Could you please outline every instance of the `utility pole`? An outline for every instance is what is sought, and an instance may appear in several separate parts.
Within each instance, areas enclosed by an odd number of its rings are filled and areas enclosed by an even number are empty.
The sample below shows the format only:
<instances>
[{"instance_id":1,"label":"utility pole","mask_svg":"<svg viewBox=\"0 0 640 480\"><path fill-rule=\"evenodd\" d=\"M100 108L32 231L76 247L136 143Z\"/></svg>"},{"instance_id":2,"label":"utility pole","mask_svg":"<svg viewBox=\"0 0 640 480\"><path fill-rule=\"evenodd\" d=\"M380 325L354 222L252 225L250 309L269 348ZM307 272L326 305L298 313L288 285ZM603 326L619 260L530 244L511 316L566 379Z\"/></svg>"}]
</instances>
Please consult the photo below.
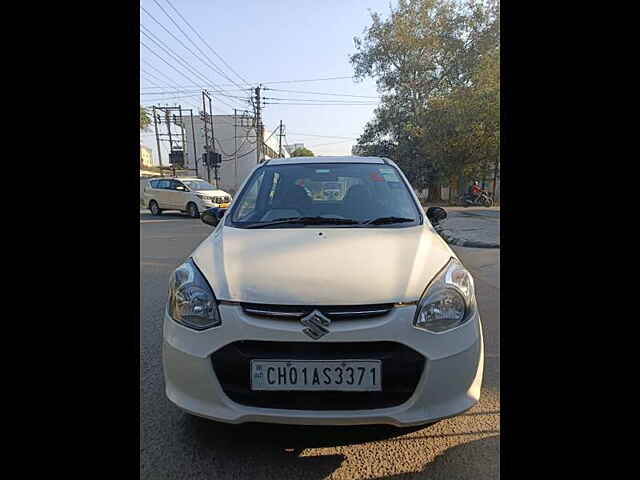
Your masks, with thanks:
<instances>
[{"instance_id":1,"label":"utility pole","mask_svg":"<svg viewBox=\"0 0 640 480\"><path fill-rule=\"evenodd\" d=\"M280 122L279 142L279 157L281 158L283 157L282 146L283 128L282 119Z\"/></svg>"},{"instance_id":2,"label":"utility pole","mask_svg":"<svg viewBox=\"0 0 640 480\"><path fill-rule=\"evenodd\" d=\"M197 149L196 145L195 132L193 116L193 110L189 109L190 112L191 122L192 135L193 145L194 150L193 151L195 170L195 174L197 178L198 176L198 160L197 153L196 149Z\"/></svg>"},{"instance_id":3,"label":"utility pole","mask_svg":"<svg viewBox=\"0 0 640 480\"><path fill-rule=\"evenodd\" d=\"M154 121L154 126L157 145L158 151L158 156L161 176L165 176L163 175L162 166L162 162L160 145L160 141L158 133L157 119L156 112L156 107L154 106L153 105L152 110Z\"/></svg>"},{"instance_id":4,"label":"utility pole","mask_svg":"<svg viewBox=\"0 0 640 480\"><path fill-rule=\"evenodd\" d=\"M256 102L255 109L256 107L256 145L257 163L261 163L263 158L262 153L263 132L262 130L261 107L261 100L260 93L261 87L259 86L255 88Z\"/></svg>"},{"instance_id":5,"label":"utility pole","mask_svg":"<svg viewBox=\"0 0 640 480\"><path fill-rule=\"evenodd\" d=\"M234 182L234 190L238 190L238 174L237 155L238 151L237 140L237 109L234 108L234 139L235 143L234 154L234 165L235 169Z\"/></svg>"},{"instance_id":6,"label":"utility pole","mask_svg":"<svg viewBox=\"0 0 640 480\"><path fill-rule=\"evenodd\" d=\"M171 121L168 109L165 109L165 119L167 126L169 139L170 155L173 151L173 145L170 124L171 126ZM173 175L175 178L175 167L171 162L171 166L173 170ZM171 154L170 157L171 159Z\"/></svg>"},{"instance_id":7,"label":"utility pole","mask_svg":"<svg viewBox=\"0 0 640 480\"><path fill-rule=\"evenodd\" d=\"M186 157L185 139L185 135L184 131L185 129L184 125L183 120L181 105L178 106L179 113L179 117L181 132L182 147L183 163L183 168L187 168L188 165Z\"/></svg>"},{"instance_id":8,"label":"utility pole","mask_svg":"<svg viewBox=\"0 0 640 480\"><path fill-rule=\"evenodd\" d=\"M205 99L205 93L203 90L202 94L203 108L204 117L202 119L204 122L205 144L205 158L207 158L206 164L207 170L207 175L208 181L210 184L211 180L210 170L209 153L210 149L208 141L209 137L208 138L207 123L207 115Z\"/></svg>"},{"instance_id":9,"label":"utility pole","mask_svg":"<svg viewBox=\"0 0 640 480\"><path fill-rule=\"evenodd\" d=\"M207 91L207 95L209 102L209 109L211 121L211 129L212 145L212 149L213 153L216 153L215 138L214 130L213 115L212 100ZM218 190L220 188L219 167L220 165L215 157L214 170L215 185Z\"/></svg>"}]
</instances>

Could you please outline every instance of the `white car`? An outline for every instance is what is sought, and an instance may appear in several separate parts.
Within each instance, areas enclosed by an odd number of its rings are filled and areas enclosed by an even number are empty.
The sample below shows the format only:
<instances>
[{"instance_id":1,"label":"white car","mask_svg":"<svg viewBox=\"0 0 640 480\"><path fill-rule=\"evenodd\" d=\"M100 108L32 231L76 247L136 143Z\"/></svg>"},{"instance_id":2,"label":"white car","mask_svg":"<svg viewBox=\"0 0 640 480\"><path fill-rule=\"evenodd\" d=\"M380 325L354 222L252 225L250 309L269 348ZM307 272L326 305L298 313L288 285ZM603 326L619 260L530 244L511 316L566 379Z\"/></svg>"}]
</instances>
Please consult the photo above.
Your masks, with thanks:
<instances>
[{"instance_id":1,"label":"white car","mask_svg":"<svg viewBox=\"0 0 640 480\"><path fill-rule=\"evenodd\" d=\"M149 180L145 186L143 194L143 202L151 211L152 215L159 215L165 210L177 210L188 213L192 218L198 218L204 210L215 207L227 208L232 199L229 194L198 178L177 178L165 177Z\"/></svg>"},{"instance_id":2,"label":"white car","mask_svg":"<svg viewBox=\"0 0 640 480\"><path fill-rule=\"evenodd\" d=\"M254 168L228 211L213 209L203 213L202 220L217 227L171 276L163 332L163 363L166 394L170 401L190 414L228 423L257 422L340 425L363 424L421 425L463 413L479 401L483 370L483 338L472 277L430 224L447 216L443 208L431 207L426 214L401 170L389 159L373 157L302 157L269 160ZM327 181L344 181L347 191L341 200L315 200L306 192Z\"/></svg>"}]
</instances>

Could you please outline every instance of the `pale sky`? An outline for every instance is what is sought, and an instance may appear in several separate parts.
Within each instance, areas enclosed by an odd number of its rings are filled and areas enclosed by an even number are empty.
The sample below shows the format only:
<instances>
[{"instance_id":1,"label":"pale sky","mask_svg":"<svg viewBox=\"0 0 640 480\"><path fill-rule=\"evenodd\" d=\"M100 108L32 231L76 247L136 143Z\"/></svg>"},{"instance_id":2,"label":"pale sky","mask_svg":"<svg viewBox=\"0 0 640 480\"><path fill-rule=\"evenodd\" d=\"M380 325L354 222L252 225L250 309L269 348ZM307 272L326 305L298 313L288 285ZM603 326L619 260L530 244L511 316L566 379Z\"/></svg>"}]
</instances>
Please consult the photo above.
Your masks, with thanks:
<instances>
[{"instance_id":1,"label":"pale sky","mask_svg":"<svg viewBox=\"0 0 640 480\"><path fill-rule=\"evenodd\" d=\"M218 97L214 92L213 113L233 114L233 108L250 108L243 99L249 97L249 85L284 90L289 92L262 90L267 102L306 103L302 105L269 104L264 106L263 117L266 129L275 130L281 119L286 127L288 143L303 143L318 155L349 155L352 147L367 121L372 119L375 105L309 105L309 103L354 102L375 103L376 98L366 98L316 94L327 93L375 97L379 95L372 79L357 84L351 78L291 83L267 83L297 80L352 76L354 71L348 59L355 51L353 36L362 37L363 29L371 23L369 9L388 17L390 0L326 0L322 2L311 0L236 1L232 0L141 0L141 41L183 72L184 77L140 44L141 65L141 105L157 104L180 105L186 108L201 108L201 98L197 90L208 80L209 90L217 88L225 94L241 98ZM205 78L192 74L170 58L153 40L162 42ZM157 150L152 128L140 136L144 144ZM182 88L185 92L169 94L148 94L152 92L170 92L169 85ZM163 11L160 5L195 44L197 49ZM171 4L206 42L208 47L176 12ZM210 68L210 59L229 79ZM152 16L177 38L174 38L150 17ZM185 46L205 62L198 60ZM225 60L226 66L213 51ZM327 137L352 137L352 139Z\"/></svg>"}]
</instances>

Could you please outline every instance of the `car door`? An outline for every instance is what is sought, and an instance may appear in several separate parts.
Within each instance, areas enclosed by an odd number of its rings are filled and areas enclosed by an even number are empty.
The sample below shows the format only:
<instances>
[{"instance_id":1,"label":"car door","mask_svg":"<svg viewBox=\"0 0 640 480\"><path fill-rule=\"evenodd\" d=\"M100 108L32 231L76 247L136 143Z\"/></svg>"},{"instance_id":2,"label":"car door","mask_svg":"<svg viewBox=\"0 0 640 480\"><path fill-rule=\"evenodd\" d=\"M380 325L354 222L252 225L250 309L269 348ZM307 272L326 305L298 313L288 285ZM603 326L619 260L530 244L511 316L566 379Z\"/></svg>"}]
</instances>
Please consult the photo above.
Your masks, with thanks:
<instances>
[{"instance_id":1,"label":"car door","mask_svg":"<svg viewBox=\"0 0 640 480\"><path fill-rule=\"evenodd\" d=\"M186 206L190 199L191 193L185 184L177 180L173 180L171 183L171 190L173 197L172 197L175 202L175 208L181 210L186 211L187 207Z\"/></svg>"},{"instance_id":2,"label":"car door","mask_svg":"<svg viewBox=\"0 0 640 480\"><path fill-rule=\"evenodd\" d=\"M170 180L166 179L161 179L157 181L157 185L153 192L160 208L163 209L170 209L170 193L169 189L170 185Z\"/></svg>"},{"instance_id":3,"label":"car door","mask_svg":"<svg viewBox=\"0 0 640 480\"><path fill-rule=\"evenodd\" d=\"M168 184L164 193L166 200L166 209L181 209L178 205L180 198L180 193L176 189L178 181L174 180L168 180Z\"/></svg>"}]
</instances>

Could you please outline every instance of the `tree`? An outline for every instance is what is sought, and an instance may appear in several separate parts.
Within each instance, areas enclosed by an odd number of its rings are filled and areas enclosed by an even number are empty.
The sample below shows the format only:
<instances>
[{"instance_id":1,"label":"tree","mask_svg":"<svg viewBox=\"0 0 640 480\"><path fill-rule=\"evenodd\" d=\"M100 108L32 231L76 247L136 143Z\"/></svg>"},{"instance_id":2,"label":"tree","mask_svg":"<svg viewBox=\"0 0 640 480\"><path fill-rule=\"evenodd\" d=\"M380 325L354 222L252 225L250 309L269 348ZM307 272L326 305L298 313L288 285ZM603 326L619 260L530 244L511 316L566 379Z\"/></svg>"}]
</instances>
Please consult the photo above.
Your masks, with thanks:
<instances>
[{"instance_id":1,"label":"tree","mask_svg":"<svg viewBox=\"0 0 640 480\"><path fill-rule=\"evenodd\" d=\"M376 13L372 13L372 24L365 30L363 39L354 38L356 52L350 59L358 79L373 77L381 94L381 103L374 113L374 118L366 126L353 151L382 153L394 159L403 169L414 187L436 186L441 182L449 183L452 177L482 174L499 159L499 39L499 1L461 3L453 0L399 0L398 6L385 21ZM430 193L440 189L430 188Z\"/></svg>"},{"instance_id":2,"label":"tree","mask_svg":"<svg viewBox=\"0 0 640 480\"><path fill-rule=\"evenodd\" d=\"M145 129L149 126L151 122L151 118L148 111L142 106L140 104L140 130L144 130Z\"/></svg>"},{"instance_id":3,"label":"tree","mask_svg":"<svg viewBox=\"0 0 640 480\"><path fill-rule=\"evenodd\" d=\"M315 156L313 152L306 148L302 147L296 149L291 153L291 157L300 157Z\"/></svg>"}]
</instances>

